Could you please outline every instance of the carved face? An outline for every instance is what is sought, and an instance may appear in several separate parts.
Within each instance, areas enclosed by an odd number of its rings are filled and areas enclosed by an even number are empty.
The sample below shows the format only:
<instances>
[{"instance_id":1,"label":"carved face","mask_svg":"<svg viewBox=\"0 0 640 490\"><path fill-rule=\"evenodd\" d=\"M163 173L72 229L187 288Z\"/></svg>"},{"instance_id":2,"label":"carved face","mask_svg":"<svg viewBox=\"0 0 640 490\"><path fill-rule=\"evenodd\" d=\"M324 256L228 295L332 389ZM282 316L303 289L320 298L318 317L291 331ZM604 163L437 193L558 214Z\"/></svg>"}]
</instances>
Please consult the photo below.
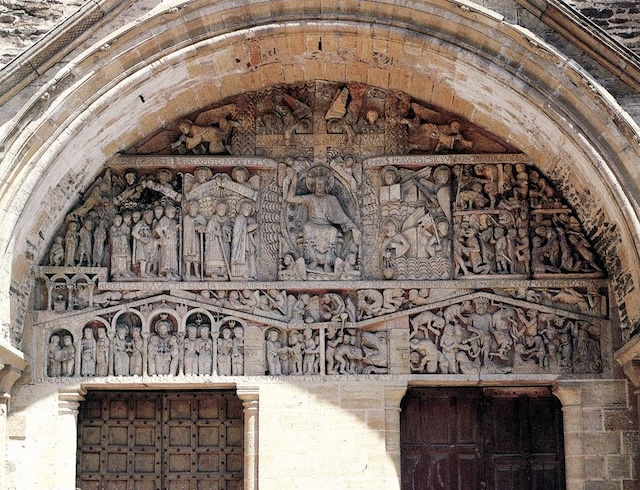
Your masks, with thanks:
<instances>
[{"instance_id":1,"label":"carved face","mask_svg":"<svg viewBox=\"0 0 640 490\"><path fill-rule=\"evenodd\" d=\"M447 168L445 167L439 167L434 170L433 176L434 180L437 184L444 184L448 182L449 178L449 172Z\"/></svg>"},{"instance_id":2,"label":"carved face","mask_svg":"<svg viewBox=\"0 0 640 490\"><path fill-rule=\"evenodd\" d=\"M231 330L227 328L226 328L222 330L222 337L226 340L230 339L231 335Z\"/></svg>"},{"instance_id":3,"label":"carved face","mask_svg":"<svg viewBox=\"0 0 640 490\"><path fill-rule=\"evenodd\" d=\"M315 195L321 197L325 195L326 195L326 183L324 179L320 178L316 178L315 185Z\"/></svg>"},{"instance_id":4,"label":"carved face","mask_svg":"<svg viewBox=\"0 0 640 490\"><path fill-rule=\"evenodd\" d=\"M227 204L223 201L221 201L216 204L216 214L219 216L224 216L227 214L228 208Z\"/></svg>"},{"instance_id":5,"label":"carved face","mask_svg":"<svg viewBox=\"0 0 640 490\"><path fill-rule=\"evenodd\" d=\"M232 176L233 180L239 183L243 183L247 181L248 179L248 172L246 168L242 167L235 167L232 172Z\"/></svg>"},{"instance_id":6,"label":"carved face","mask_svg":"<svg viewBox=\"0 0 640 490\"><path fill-rule=\"evenodd\" d=\"M127 172L126 174L125 172L124 178L125 182L130 186L133 186L137 179L136 174L133 172Z\"/></svg>"},{"instance_id":7,"label":"carved face","mask_svg":"<svg viewBox=\"0 0 640 490\"><path fill-rule=\"evenodd\" d=\"M241 214L246 217L252 216L253 212L253 208L251 204L247 202L244 202L241 206Z\"/></svg>"},{"instance_id":8,"label":"carved face","mask_svg":"<svg viewBox=\"0 0 640 490\"><path fill-rule=\"evenodd\" d=\"M99 328L97 334L98 332L98 338L103 339L106 337L106 330L103 328Z\"/></svg>"},{"instance_id":9,"label":"carved face","mask_svg":"<svg viewBox=\"0 0 640 490\"><path fill-rule=\"evenodd\" d=\"M200 337L203 339L208 339L209 335L209 328L207 327L201 327L200 330Z\"/></svg>"},{"instance_id":10,"label":"carved face","mask_svg":"<svg viewBox=\"0 0 640 490\"><path fill-rule=\"evenodd\" d=\"M166 321L160 321L156 326L156 330L159 336L163 337L167 335L169 330L168 325Z\"/></svg>"},{"instance_id":11,"label":"carved face","mask_svg":"<svg viewBox=\"0 0 640 490\"><path fill-rule=\"evenodd\" d=\"M387 220L384 224L383 227L383 231L386 237L392 237L396 234L397 230L396 224L391 220Z\"/></svg>"},{"instance_id":12,"label":"carved face","mask_svg":"<svg viewBox=\"0 0 640 490\"><path fill-rule=\"evenodd\" d=\"M203 168L199 168L195 170L195 176L196 180L200 185L208 180L208 173L207 169Z\"/></svg>"},{"instance_id":13,"label":"carved face","mask_svg":"<svg viewBox=\"0 0 640 490\"><path fill-rule=\"evenodd\" d=\"M385 184L385 185L389 186L395 184L396 180L396 176L394 172L391 170L385 170L383 174L383 180Z\"/></svg>"},{"instance_id":14,"label":"carved face","mask_svg":"<svg viewBox=\"0 0 640 490\"><path fill-rule=\"evenodd\" d=\"M268 340L273 342L278 340L278 332L274 330L272 330L268 332L267 336Z\"/></svg>"},{"instance_id":15,"label":"carved face","mask_svg":"<svg viewBox=\"0 0 640 490\"><path fill-rule=\"evenodd\" d=\"M488 308L487 302L483 299L478 299L474 301L475 312L478 314L485 314L487 311L487 306Z\"/></svg>"},{"instance_id":16,"label":"carved face","mask_svg":"<svg viewBox=\"0 0 640 490\"><path fill-rule=\"evenodd\" d=\"M91 329L85 329L84 332L84 338L87 339L92 339L93 337L93 333Z\"/></svg>"},{"instance_id":17,"label":"carved face","mask_svg":"<svg viewBox=\"0 0 640 490\"><path fill-rule=\"evenodd\" d=\"M191 340L195 340L197 337L197 329L194 327L190 327L188 328L187 329L187 334L189 339Z\"/></svg>"},{"instance_id":18,"label":"carved face","mask_svg":"<svg viewBox=\"0 0 640 490\"><path fill-rule=\"evenodd\" d=\"M182 134L186 135L189 134L189 133L191 129L191 123L186 121L182 121L178 126L178 128Z\"/></svg>"},{"instance_id":19,"label":"carved face","mask_svg":"<svg viewBox=\"0 0 640 490\"><path fill-rule=\"evenodd\" d=\"M67 335L66 334L63 338L63 343L65 346L69 346L72 344L72 340L71 336Z\"/></svg>"}]
</instances>

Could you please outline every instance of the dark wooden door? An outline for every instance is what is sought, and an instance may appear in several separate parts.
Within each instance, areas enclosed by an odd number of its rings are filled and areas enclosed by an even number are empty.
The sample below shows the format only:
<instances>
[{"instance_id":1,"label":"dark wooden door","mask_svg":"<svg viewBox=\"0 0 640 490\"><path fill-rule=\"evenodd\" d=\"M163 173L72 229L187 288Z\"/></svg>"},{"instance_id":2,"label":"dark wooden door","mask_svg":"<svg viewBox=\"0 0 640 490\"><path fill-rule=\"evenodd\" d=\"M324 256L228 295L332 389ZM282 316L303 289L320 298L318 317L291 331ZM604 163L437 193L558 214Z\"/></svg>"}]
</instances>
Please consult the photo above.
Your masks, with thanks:
<instances>
[{"instance_id":1,"label":"dark wooden door","mask_svg":"<svg viewBox=\"0 0 640 490\"><path fill-rule=\"evenodd\" d=\"M563 446L560 403L545 390L473 389L410 389L403 401L401 421L402 490L469 490L480 489L503 490L559 490L564 488Z\"/></svg>"},{"instance_id":2,"label":"dark wooden door","mask_svg":"<svg viewBox=\"0 0 640 490\"><path fill-rule=\"evenodd\" d=\"M243 485L243 447L242 404L232 392L93 392L88 394L79 411L77 485L84 490L171 490L213 489L240 490Z\"/></svg>"}]
</instances>

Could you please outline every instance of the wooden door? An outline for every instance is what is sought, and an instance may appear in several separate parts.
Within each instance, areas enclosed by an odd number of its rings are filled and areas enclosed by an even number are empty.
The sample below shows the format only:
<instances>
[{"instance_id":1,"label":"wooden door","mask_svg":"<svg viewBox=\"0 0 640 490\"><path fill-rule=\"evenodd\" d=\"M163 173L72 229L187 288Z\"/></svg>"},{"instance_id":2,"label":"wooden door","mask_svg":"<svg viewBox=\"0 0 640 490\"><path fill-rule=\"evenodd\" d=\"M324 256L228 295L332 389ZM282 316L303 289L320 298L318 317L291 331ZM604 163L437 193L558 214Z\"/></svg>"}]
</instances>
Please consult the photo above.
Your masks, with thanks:
<instances>
[{"instance_id":1,"label":"wooden door","mask_svg":"<svg viewBox=\"0 0 640 490\"><path fill-rule=\"evenodd\" d=\"M171 393L149 392L91 392L81 406L79 414L77 484L83 490L111 489L116 490L171 490L214 489L241 490L243 483L243 442L242 405L238 398L231 392L177 392Z\"/></svg>"},{"instance_id":2,"label":"wooden door","mask_svg":"<svg viewBox=\"0 0 640 490\"><path fill-rule=\"evenodd\" d=\"M483 438L481 420L482 397L479 391L431 390L410 390L403 403L401 431L402 453L403 488L412 490L423 489L462 490L479 488L480 483L484 480L484 467L482 463L482 444Z\"/></svg>"},{"instance_id":3,"label":"wooden door","mask_svg":"<svg viewBox=\"0 0 640 490\"><path fill-rule=\"evenodd\" d=\"M403 401L401 421L402 489L407 490L457 490L481 489L504 490L551 490L564 488L561 411L558 401L545 390L486 390L472 389L410 389Z\"/></svg>"},{"instance_id":4,"label":"wooden door","mask_svg":"<svg viewBox=\"0 0 640 490\"><path fill-rule=\"evenodd\" d=\"M493 490L518 490L522 489L543 490L564 489L564 466L561 405L557 399L538 389L527 390L487 389L484 398L484 423L486 438L485 442L487 474L487 488Z\"/></svg>"}]
</instances>

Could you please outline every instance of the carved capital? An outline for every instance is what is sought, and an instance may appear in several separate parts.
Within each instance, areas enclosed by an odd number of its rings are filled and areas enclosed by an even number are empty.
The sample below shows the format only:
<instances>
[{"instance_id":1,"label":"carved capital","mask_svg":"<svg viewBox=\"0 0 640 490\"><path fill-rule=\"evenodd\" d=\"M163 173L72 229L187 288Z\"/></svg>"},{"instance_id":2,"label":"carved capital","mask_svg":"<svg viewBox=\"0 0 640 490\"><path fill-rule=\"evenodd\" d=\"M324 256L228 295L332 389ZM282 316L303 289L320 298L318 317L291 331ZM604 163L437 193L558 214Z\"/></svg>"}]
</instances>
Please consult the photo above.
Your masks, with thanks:
<instances>
[{"instance_id":1,"label":"carved capital","mask_svg":"<svg viewBox=\"0 0 640 490\"><path fill-rule=\"evenodd\" d=\"M578 407L582 406L582 390L579 385L557 382L552 389L553 394L560 400L564 409L568 407Z\"/></svg>"},{"instance_id":2,"label":"carved capital","mask_svg":"<svg viewBox=\"0 0 640 490\"><path fill-rule=\"evenodd\" d=\"M72 415L77 416L80 402L83 401L86 394L86 390L80 386L76 386L74 387L64 387L60 389L58 393L59 411L59 415Z\"/></svg>"},{"instance_id":3,"label":"carved capital","mask_svg":"<svg viewBox=\"0 0 640 490\"><path fill-rule=\"evenodd\" d=\"M631 381L636 389L640 389L640 335L633 338L617 351L615 352L614 357L616 361L623 369L625 374Z\"/></svg>"},{"instance_id":4,"label":"carved capital","mask_svg":"<svg viewBox=\"0 0 640 490\"><path fill-rule=\"evenodd\" d=\"M395 385L389 385L385 386L384 390L385 396L385 410L396 410L400 411L400 404L407 390L408 385L406 382L401 384Z\"/></svg>"},{"instance_id":5,"label":"carved capital","mask_svg":"<svg viewBox=\"0 0 640 490\"><path fill-rule=\"evenodd\" d=\"M625 374L630 380L633 384L635 389L638 390L640 389L640 359L635 359L625 363L622 367Z\"/></svg>"},{"instance_id":6,"label":"carved capital","mask_svg":"<svg viewBox=\"0 0 640 490\"><path fill-rule=\"evenodd\" d=\"M12 388L15 383L21 376L28 364L21 353L12 348L7 347L0 345L0 366L3 366L0 370L0 399L5 398L10 398L10 393Z\"/></svg>"},{"instance_id":7,"label":"carved capital","mask_svg":"<svg viewBox=\"0 0 640 490\"><path fill-rule=\"evenodd\" d=\"M259 403L259 387L255 386L242 386L238 386L236 391L238 396L242 402L245 411L257 411Z\"/></svg>"}]
</instances>

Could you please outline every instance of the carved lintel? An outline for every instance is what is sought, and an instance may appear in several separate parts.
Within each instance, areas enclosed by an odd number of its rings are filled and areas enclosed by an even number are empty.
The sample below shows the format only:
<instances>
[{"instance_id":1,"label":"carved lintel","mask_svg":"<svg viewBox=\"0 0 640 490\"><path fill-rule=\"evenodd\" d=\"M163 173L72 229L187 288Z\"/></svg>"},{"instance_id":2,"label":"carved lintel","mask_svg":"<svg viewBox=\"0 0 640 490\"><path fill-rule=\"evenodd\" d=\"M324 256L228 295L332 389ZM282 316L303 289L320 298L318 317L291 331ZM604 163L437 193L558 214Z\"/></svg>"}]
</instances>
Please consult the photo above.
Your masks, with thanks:
<instances>
[{"instance_id":1,"label":"carved lintel","mask_svg":"<svg viewBox=\"0 0 640 490\"><path fill-rule=\"evenodd\" d=\"M72 386L60 388L58 393L59 413L61 415L72 415L77 416L79 405L81 401L83 401L86 394L86 389L81 386L78 385Z\"/></svg>"},{"instance_id":2,"label":"carved lintel","mask_svg":"<svg viewBox=\"0 0 640 490\"><path fill-rule=\"evenodd\" d=\"M0 399L10 398L10 393L13 386L20 377L28 364L21 353L12 348L5 347L0 344L0 366L3 366L0 370Z\"/></svg>"}]
</instances>

